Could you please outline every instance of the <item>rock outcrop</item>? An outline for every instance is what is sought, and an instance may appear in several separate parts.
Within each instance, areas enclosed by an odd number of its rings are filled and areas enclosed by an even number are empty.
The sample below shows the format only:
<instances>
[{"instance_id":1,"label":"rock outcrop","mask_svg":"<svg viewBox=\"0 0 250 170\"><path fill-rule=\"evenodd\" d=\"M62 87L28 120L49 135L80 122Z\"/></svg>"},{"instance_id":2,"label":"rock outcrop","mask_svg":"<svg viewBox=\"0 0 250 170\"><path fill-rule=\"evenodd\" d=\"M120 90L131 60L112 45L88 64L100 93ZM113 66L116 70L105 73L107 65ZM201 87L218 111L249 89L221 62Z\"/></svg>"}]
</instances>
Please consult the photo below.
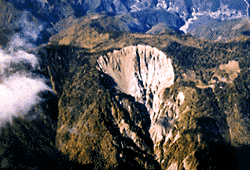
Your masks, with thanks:
<instances>
[{"instance_id":1,"label":"rock outcrop","mask_svg":"<svg viewBox=\"0 0 250 170\"><path fill-rule=\"evenodd\" d=\"M59 104L59 117L57 133L57 147L64 153L69 154L71 159L84 164L93 164L97 167L101 167L119 169L135 167L146 169L207 169L239 169L238 158L243 154L238 148L248 146L249 137L247 128L248 116L248 91L246 85L247 80L241 79L248 74L240 69L239 62L233 60L209 69L213 74L204 80L202 76L197 75L196 70L186 70L184 65L178 69L174 67L176 59L164 52L149 46L139 45L126 47L120 50L112 50L103 54L91 54L91 60L86 53L78 56L79 60L85 61L73 76L71 81L66 83L64 91L60 97ZM247 161L243 161L241 167L247 166Z\"/></svg>"},{"instance_id":2,"label":"rock outcrop","mask_svg":"<svg viewBox=\"0 0 250 170\"><path fill-rule=\"evenodd\" d=\"M208 149L207 157L215 157L216 150L210 149L210 145L218 145L219 142L224 153L227 150L228 144L232 139L232 131L234 128L228 121L226 113L221 110L218 104L216 93L214 93L214 85L200 86L190 82L174 83L174 73L171 59L167 57L164 53L152 47L139 45L127 47L119 51L114 51L98 59L99 69L111 76L116 84L115 88L135 97L136 101L146 106L150 116L151 124L149 132L154 145L154 152L157 160L161 165L163 169L178 169L182 167L186 169L194 169L199 167L203 160L194 156L200 154L200 150L204 150ZM230 75L237 74L234 76L228 76L233 79L236 77L239 71L238 63L233 61L225 65L221 65L218 69L229 71L230 66ZM222 158L216 157L210 167L223 167ZM234 158L234 154L229 154L229 159L234 160ZM237 164L235 161L228 167L229 168ZM177 156L172 158L168 156L173 154ZM222 162L217 165L216 159ZM131 134L130 138L134 139ZM193 147L190 151L189 147ZM177 145L180 149L176 148Z\"/></svg>"},{"instance_id":3,"label":"rock outcrop","mask_svg":"<svg viewBox=\"0 0 250 170\"><path fill-rule=\"evenodd\" d=\"M159 108L157 107L162 103L160 101L163 90L173 84L174 80L174 72L171 59L166 56L163 52L149 46L141 45L136 46L130 46L126 47L121 50L116 50L105 55L100 57L97 62L100 70L107 74L111 76L117 84L117 88L125 93L135 97L137 101L145 105L150 113L150 116L154 111L158 112Z\"/></svg>"},{"instance_id":4,"label":"rock outcrop","mask_svg":"<svg viewBox=\"0 0 250 170\"><path fill-rule=\"evenodd\" d=\"M189 35L179 35L171 33L158 36L139 34L121 34L117 32L104 32L97 33L94 41L99 43L87 48L80 46L55 45L59 42L54 40L54 45L41 46L38 52L38 65L36 70L30 70L31 73L42 75L51 82L46 84L51 87L55 93L41 94L42 98L48 98L45 102L33 107L30 113L43 113L38 119L31 121L15 118L13 126L7 124L0 132L1 136L0 154L1 168L25 168L48 169L73 168L77 167L91 169L187 169L250 169L248 157L250 152L249 113L250 104L249 91L249 69L250 63L248 59L249 51L249 41L222 43L214 43L196 39ZM54 153L60 157L54 158L48 157L48 153ZM35 155L41 155L50 159L39 160ZM15 145L23 149L19 152L14 153ZM70 166L60 166L62 161L67 161ZM98 41L104 37L99 34L108 35L107 39ZM34 164L28 162L24 159L35 160ZM80 29L80 24L72 33ZM14 65L18 71L20 65ZM74 40L68 44L74 45ZM30 65L23 67L29 69ZM21 161L15 161L21 157ZM56 161L57 165L51 165Z\"/></svg>"},{"instance_id":5,"label":"rock outcrop","mask_svg":"<svg viewBox=\"0 0 250 170\"><path fill-rule=\"evenodd\" d=\"M86 63L82 67L72 78L72 81L65 85L67 87L60 98L59 103L59 116L57 134L56 140L57 142L56 146L64 153L69 154L70 158L84 164L94 164L95 168L108 169L132 169L136 168L143 169L160 169L159 164L154 160L153 151L153 145L148 132L150 125L150 119L146 107L136 101L133 97L128 95L113 88L112 79L108 75L102 74L94 67L90 63Z\"/></svg>"},{"instance_id":6,"label":"rock outcrop","mask_svg":"<svg viewBox=\"0 0 250 170\"><path fill-rule=\"evenodd\" d=\"M151 123L151 127L150 132L152 140L156 143L157 138L161 138L165 127L164 128L160 122L161 121L156 115L159 111L159 107L162 103L162 96L165 88L169 87L173 84L174 80L174 72L171 60L162 52L155 48L149 46L140 45L136 46L130 46L118 51L111 52L104 56L101 56L98 60L98 67L99 69L112 77L117 85L116 88L134 97L136 101L146 106L148 112L150 117Z\"/></svg>"}]
</instances>

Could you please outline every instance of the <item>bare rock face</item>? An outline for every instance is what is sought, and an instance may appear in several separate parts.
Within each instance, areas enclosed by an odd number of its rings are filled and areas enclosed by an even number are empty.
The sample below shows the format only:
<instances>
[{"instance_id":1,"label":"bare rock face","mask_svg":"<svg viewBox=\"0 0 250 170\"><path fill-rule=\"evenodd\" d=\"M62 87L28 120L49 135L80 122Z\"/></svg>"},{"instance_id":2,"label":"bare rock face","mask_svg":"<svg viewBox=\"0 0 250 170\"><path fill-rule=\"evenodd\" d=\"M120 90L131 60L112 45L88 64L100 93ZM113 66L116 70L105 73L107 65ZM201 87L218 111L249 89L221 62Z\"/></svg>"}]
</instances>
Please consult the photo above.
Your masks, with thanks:
<instances>
[{"instance_id":1,"label":"bare rock face","mask_svg":"<svg viewBox=\"0 0 250 170\"><path fill-rule=\"evenodd\" d=\"M126 47L121 50L116 50L105 55L100 57L97 62L98 62L98 68L102 71L111 76L114 80L116 84L115 88L121 90L121 91L134 97L136 101L144 105L149 113L151 121L151 137L155 142L155 138L161 138L160 133L164 130L159 127L159 123L156 123L155 113L159 113L159 107L162 102L162 96L164 89L168 87L173 84L174 80L174 73L172 64L170 59L162 52L155 48L149 46L141 45L136 46L130 46ZM129 137L133 139L133 135Z\"/></svg>"},{"instance_id":2,"label":"bare rock face","mask_svg":"<svg viewBox=\"0 0 250 170\"><path fill-rule=\"evenodd\" d=\"M177 63L169 53L146 45L139 45L135 46L128 46L119 50L112 50L95 53L79 52L71 62L77 64L69 66L69 72L72 72L71 77L65 81L59 94L59 112L56 141L57 148L65 154L69 155L70 159L83 164L91 164L94 168L107 169L177 169L247 169L248 162L243 156L249 149L250 136L247 128L249 121L249 71L242 69L238 61L232 59L226 63L220 63L208 68L197 66L203 74L199 75L197 70L185 66L179 67ZM243 164L238 166L238 159ZM56 71L52 77L56 77Z\"/></svg>"},{"instance_id":3,"label":"bare rock face","mask_svg":"<svg viewBox=\"0 0 250 170\"><path fill-rule=\"evenodd\" d=\"M227 123L226 117L221 111L211 88L206 88L202 89L196 87L191 84L175 84L169 88L168 87L164 93L164 103L161 105L160 110L156 116L156 123L151 128L154 132L154 136L153 140L155 144L154 149L157 161L161 163L163 169L199 169L203 163L206 164L206 161L201 159L198 155L202 153L206 157L211 158L211 163L203 166L212 168L215 167L227 167L223 164L222 156L221 158L216 156L217 151L213 150L213 146L218 147L217 150L224 149L224 153L230 145L225 141L230 141L229 129ZM229 154L229 159L233 160L233 156ZM235 165L235 160L231 165ZM203 152L207 149L207 153ZM218 165L216 161L220 162ZM231 149L232 153L233 149Z\"/></svg>"},{"instance_id":4,"label":"bare rock face","mask_svg":"<svg viewBox=\"0 0 250 170\"><path fill-rule=\"evenodd\" d=\"M144 104L147 108L151 116L153 112L158 112L161 101L161 95L164 89L168 87L173 84L174 80L174 73L172 64L171 59L167 57L164 53L155 48L149 46L141 45L136 46L129 46L117 51L116 50L105 55L100 57L98 60L98 64L99 69L112 77L117 84L116 88L124 92L125 93L135 97L136 101Z\"/></svg>"},{"instance_id":5,"label":"bare rock face","mask_svg":"<svg viewBox=\"0 0 250 170\"><path fill-rule=\"evenodd\" d=\"M155 159L161 164L162 169L198 169L203 166L212 168L221 167L227 169L236 165L235 151L230 144L236 133L234 130L237 123L232 123L232 117L235 113L228 114L224 109L221 109L221 100L218 98L216 90L220 85L219 81L230 85L238 75L240 71L237 61L231 61L227 64L221 65L213 70L215 75L221 75L222 72L228 75L227 81L221 77L216 82L210 81L210 85L196 84L191 80L199 79L192 71L185 73L181 81L174 83L174 73L171 59L167 57L164 53L154 48L147 46L139 45L137 46L130 46L118 51L114 51L102 56L98 59L98 69L107 74L114 80L114 88L134 97L136 101L147 107L151 122L149 130L150 136L154 146ZM227 154L227 160L231 160L231 164L227 164L222 159L222 155L216 155L217 150ZM136 137L131 133L127 133L129 137L136 143ZM246 130L242 134L238 134L248 142L248 137L243 137ZM123 123L118 123L118 127L124 127ZM210 164L206 164L207 159L211 159ZM130 132L129 128L127 128L126 132ZM231 152L227 151L231 146ZM238 141L240 144L245 142ZM130 106L125 108L129 110ZM243 122L239 120L236 122Z\"/></svg>"},{"instance_id":6,"label":"bare rock face","mask_svg":"<svg viewBox=\"0 0 250 170\"><path fill-rule=\"evenodd\" d=\"M139 45L137 46L129 46L122 49L106 53L89 57L79 54L78 58L86 62L76 71L70 81L65 82L64 89L59 101L59 113L56 142L56 146L64 153L69 155L71 159L83 164L93 164L94 168L115 169L129 169L136 167L143 169L201 169L205 167L214 169L218 168L227 169L237 166L236 150L232 145L235 139L235 144L245 144L250 139L246 136L247 132L243 127L241 133L234 129L244 120L239 117L235 123L232 118L237 114L241 114L240 109L242 105L238 99L233 103L240 105L236 114L236 108L229 106L225 110L222 106L229 102L221 100L218 88L222 91L230 88L235 89L234 82L241 73L237 61L232 61L213 69L214 74L217 78L212 78L207 85L191 81L200 79L191 70L183 74L182 79L174 82L175 75L172 60L159 50L149 46ZM228 96L233 95L233 90L223 93ZM225 73L229 77L224 80ZM236 139L240 136L245 140ZM231 161L225 163L225 159Z\"/></svg>"},{"instance_id":7,"label":"bare rock face","mask_svg":"<svg viewBox=\"0 0 250 170\"><path fill-rule=\"evenodd\" d=\"M249 51L249 42L219 43L215 44L196 40L187 35L163 35L158 36L137 34L125 34L102 32L100 34L107 35L109 42L101 35L92 40L98 43L96 45L85 39L91 46L87 48L77 48L73 46L48 45L38 51L39 70L32 70L31 64L23 63L10 65L14 69L4 70L7 74L13 74L21 69L32 74L41 74L49 80L48 84L52 89L50 93L40 94L46 100L33 107L29 116L42 112L38 120L27 121L22 119L15 119L13 126L7 123L5 127L0 129L0 158L1 168L26 169L32 168L39 169L78 169L74 167L93 169L167 169L172 170L187 169L250 169L249 165L250 135L249 130L250 116L250 76L249 72L250 64L248 57ZM68 161L69 165L59 167L59 163ZM85 31L78 28L84 36L79 42L83 43ZM59 158L52 158L57 154ZM76 34L73 29L71 34ZM75 44L70 39L70 44ZM21 148L20 152L14 151Z\"/></svg>"},{"instance_id":8,"label":"bare rock face","mask_svg":"<svg viewBox=\"0 0 250 170\"><path fill-rule=\"evenodd\" d=\"M101 73L90 63L86 63L72 78L72 81L65 84L65 90L59 100L59 113L57 134L56 141L56 146L64 153L69 155L71 160L74 160L82 164L93 164L94 168L105 169L132 169L136 168L143 169L160 169L159 164L154 160L153 151L153 144L148 133L150 124L150 119L148 115L146 107L139 103L132 97L124 93L113 88L112 78L105 74Z\"/></svg>"},{"instance_id":9,"label":"bare rock face","mask_svg":"<svg viewBox=\"0 0 250 170\"><path fill-rule=\"evenodd\" d=\"M150 129L155 129L154 150L156 156L156 160L161 163L162 169L201 169L205 168L218 169L238 169L238 159L236 155L236 149L243 145L249 145L249 133L247 129L249 119L248 102L249 104L248 85L248 71L242 71L236 61L230 61L226 64L222 64L217 68L213 68L213 76L207 85L197 84L192 81L196 79L194 75L187 73L183 76L183 80L177 82L165 90L163 97L163 102L160 107L159 112L155 115L156 119L155 127ZM228 160L225 163L224 159ZM240 153L238 156L242 157Z\"/></svg>"}]
</instances>

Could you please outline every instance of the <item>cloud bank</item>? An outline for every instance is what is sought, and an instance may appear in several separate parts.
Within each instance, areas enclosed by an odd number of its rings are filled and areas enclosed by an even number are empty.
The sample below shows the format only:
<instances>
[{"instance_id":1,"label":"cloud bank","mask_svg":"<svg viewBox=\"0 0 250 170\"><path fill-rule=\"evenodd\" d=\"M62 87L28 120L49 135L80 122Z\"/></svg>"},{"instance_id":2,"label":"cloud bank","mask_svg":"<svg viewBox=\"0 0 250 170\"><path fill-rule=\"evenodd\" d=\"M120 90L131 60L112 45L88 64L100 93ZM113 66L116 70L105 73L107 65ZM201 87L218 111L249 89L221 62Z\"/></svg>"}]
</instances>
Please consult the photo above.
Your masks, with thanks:
<instances>
[{"instance_id":1,"label":"cloud bank","mask_svg":"<svg viewBox=\"0 0 250 170\"><path fill-rule=\"evenodd\" d=\"M18 117L23 116L30 110L32 106L40 102L42 99L37 96L37 95L40 91L49 90L51 89L44 83L42 79L33 79L24 75L15 75L17 74L5 79L1 85L0 83L0 111L1 109L0 117L0 121L1 119L0 125L7 121L11 122L13 117Z\"/></svg>"},{"instance_id":2,"label":"cloud bank","mask_svg":"<svg viewBox=\"0 0 250 170\"><path fill-rule=\"evenodd\" d=\"M18 33L13 36L10 41L7 48L3 49L0 48L0 126L2 126L7 122L12 123L13 117L24 117L32 107L32 106L37 104L43 100L38 94L43 91L52 91L52 89L46 84L46 80L40 75L35 74L34 72L38 67L38 61L35 55L25 52L36 46L31 42L36 40L39 36L40 32L42 29L42 25L36 25L28 21L26 15L24 15L23 20L21 24L22 30L22 34Z\"/></svg>"}]
</instances>

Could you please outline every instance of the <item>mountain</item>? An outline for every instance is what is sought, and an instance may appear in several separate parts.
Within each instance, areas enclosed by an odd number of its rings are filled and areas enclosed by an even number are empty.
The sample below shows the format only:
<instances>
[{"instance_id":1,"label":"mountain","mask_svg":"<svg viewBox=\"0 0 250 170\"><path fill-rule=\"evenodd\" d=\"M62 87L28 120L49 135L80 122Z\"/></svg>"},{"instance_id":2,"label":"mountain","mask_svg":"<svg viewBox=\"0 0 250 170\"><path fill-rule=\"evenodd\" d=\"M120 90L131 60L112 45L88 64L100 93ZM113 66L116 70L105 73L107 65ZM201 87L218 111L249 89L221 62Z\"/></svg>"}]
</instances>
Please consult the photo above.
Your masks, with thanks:
<instances>
[{"instance_id":1,"label":"mountain","mask_svg":"<svg viewBox=\"0 0 250 170\"><path fill-rule=\"evenodd\" d=\"M248 129L249 116L248 109L249 102L248 87L248 65L246 55L241 55L248 53L248 41L240 42L206 44L206 42L194 43L193 37L184 36L179 38L169 35L154 36L129 34L123 37L129 36L129 42L124 38L115 38L107 43L96 47L90 61L86 59L91 54L84 52L78 54L78 64L84 61L82 68L77 71L75 75L65 87L65 91L60 100L59 125L57 133L58 147L63 152L69 154L73 160L77 159L80 163L89 163L93 158L88 149L91 145L95 146L94 153L98 152L98 166L117 169L136 167L143 169L158 169L157 163L153 161L153 157L163 169L177 169L181 167L188 169L218 168L223 169L247 169L247 162L242 158L248 149L250 135ZM105 49L108 45L108 50L101 52L97 49ZM159 39L156 44L153 39ZM90 67L93 63L93 73ZM148 44L146 45L136 45L134 44ZM145 161L150 159L151 163ZM145 160L140 155L144 155Z\"/></svg>"},{"instance_id":2,"label":"mountain","mask_svg":"<svg viewBox=\"0 0 250 170\"><path fill-rule=\"evenodd\" d=\"M249 169L250 133L249 129L250 115L250 76L248 25L248 1L237 1L238 7L234 1L116 1L40 1L9 0L1 1L2 19L0 33L1 37L0 64L0 169L118 169L160 169L164 170L193 169ZM191 30L189 34L184 34L186 30ZM198 27L200 21L204 26Z\"/></svg>"},{"instance_id":3,"label":"mountain","mask_svg":"<svg viewBox=\"0 0 250 170\"><path fill-rule=\"evenodd\" d=\"M249 119L249 64L247 56L249 52L249 41L213 42L197 39L190 35L180 34L172 32L155 35L106 31L97 31L101 28L84 26L84 33L77 35L79 31L76 26L71 35L56 35L48 45L42 45L29 51L37 56L38 66L34 68L28 65L28 61L19 63L18 68L15 64L7 67L9 76L17 74L22 70L35 76L43 76L48 82L49 92L45 90L39 96L43 98L23 117L18 116L1 128L1 168L9 169L13 168L24 169L32 168L41 169L66 169L70 168L105 169L209 169L249 169L247 156L249 150L250 134L248 129ZM93 33L96 38L86 46L87 40L79 44L74 39L84 37L86 32ZM59 44L61 37L70 39ZM17 153L15 146L22 148ZM64 164L65 159L69 162ZM43 160L41 157L49 158Z\"/></svg>"},{"instance_id":4,"label":"mountain","mask_svg":"<svg viewBox=\"0 0 250 170\"><path fill-rule=\"evenodd\" d=\"M2 16L0 17L2 22L0 24L2 28L17 29L21 29L24 36L29 37L39 45L48 42L49 37L70 27L86 19L88 20L94 14L101 14L112 20L114 29L125 32L137 32L144 33L156 26L163 23L172 30L182 33L190 33L200 38L204 38L210 40L216 40L220 35L222 40L227 38L226 32L230 32L230 30L226 29L222 31L217 25L222 23L227 20L230 22L234 19L249 17L249 0L242 0L235 2L234 0L206 1L179 0L177 1L162 0L160 1L156 0L130 1L121 1L123 0L109 1L104 0L98 1L90 1L58 0L54 1L30 0L1 0ZM208 36L198 36L195 30L205 26L210 25L211 28L203 29ZM241 35L248 36L248 29L244 29L245 34L234 34L235 38ZM215 29L212 34L217 34L216 38L211 38L211 30ZM34 35L41 35L38 37L32 37L30 31ZM166 28L161 28L160 32L164 31ZM235 22L230 25L236 24ZM94 18L92 19L96 22Z\"/></svg>"},{"instance_id":5,"label":"mountain","mask_svg":"<svg viewBox=\"0 0 250 170\"><path fill-rule=\"evenodd\" d=\"M246 39L249 35L249 18L238 18L240 19L226 20L222 20L224 21L218 20L211 20L203 25L203 26L194 27L190 27L189 30L190 33L198 38L206 39L212 41L229 41L233 39Z\"/></svg>"},{"instance_id":6,"label":"mountain","mask_svg":"<svg viewBox=\"0 0 250 170\"><path fill-rule=\"evenodd\" d=\"M101 167L117 169L129 169L136 167L143 169L177 169L181 167L185 169L202 169L207 168L232 169L247 169L248 162L243 158L248 149L250 135L248 129L249 116L248 107L249 103L248 80L248 70L249 66L246 55L249 42L213 43L197 40L190 36L184 35L171 35L151 36L144 34L122 34L122 35L110 38L96 46L90 49L83 48L75 55L77 59L74 63L82 67L71 66L69 79L64 86L64 90L59 99L59 114L57 134L57 146L62 152L70 155L70 159L85 164L94 163L96 168ZM49 46L48 49L65 49L66 47L60 47ZM62 73L59 69L57 74ZM102 39L102 34L98 37Z\"/></svg>"}]
</instances>

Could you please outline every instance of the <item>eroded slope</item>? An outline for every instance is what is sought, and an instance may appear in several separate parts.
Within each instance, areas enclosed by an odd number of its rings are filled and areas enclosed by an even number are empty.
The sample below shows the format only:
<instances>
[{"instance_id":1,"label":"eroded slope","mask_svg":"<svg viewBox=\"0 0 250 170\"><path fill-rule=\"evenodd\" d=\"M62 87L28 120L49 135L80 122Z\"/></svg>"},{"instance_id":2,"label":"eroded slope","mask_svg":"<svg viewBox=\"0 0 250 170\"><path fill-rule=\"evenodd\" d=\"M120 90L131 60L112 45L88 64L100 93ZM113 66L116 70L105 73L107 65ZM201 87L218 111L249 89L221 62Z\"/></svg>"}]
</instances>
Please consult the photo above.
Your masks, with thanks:
<instances>
[{"instance_id":1,"label":"eroded slope","mask_svg":"<svg viewBox=\"0 0 250 170\"><path fill-rule=\"evenodd\" d=\"M157 168L160 164L162 169L199 169L206 168L233 169L237 169L238 163L235 153L239 150L241 168L247 167L247 160L243 159L243 155L247 153L250 136L248 131L249 113L249 66L247 58L249 42L207 44L196 47L181 44L183 40L169 41L172 37L164 34L162 37L137 35L122 35L127 38L137 36L137 38L126 42L121 37L112 39L118 44L102 44L93 50L84 49L71 53L71 65L68 73L60 74L60 69L54 72L51 81L56 81L55 86L60 89L59 118L57 133L57 147L64 153L69 154L72 159L85 164L93 163L98 167L114 168L118 169L136 167L144 169ZM131 46L131 43L140 44L154 44L158 38L160 43L169 37L167 43L155 44L156 48L143 45ZM58 77L57 75L68 77L65 81L57 82L53 77ZM64 83L58 87L56 83ZM241 147L245 148L237 150L236 147ZM129 44L126 48L119 48L125 46ZM223 161L226 157L228 162ZM105 50L100 50L103 46ZM117 47L116 51L113 47Z\"/></svg>"}]
</instances>

